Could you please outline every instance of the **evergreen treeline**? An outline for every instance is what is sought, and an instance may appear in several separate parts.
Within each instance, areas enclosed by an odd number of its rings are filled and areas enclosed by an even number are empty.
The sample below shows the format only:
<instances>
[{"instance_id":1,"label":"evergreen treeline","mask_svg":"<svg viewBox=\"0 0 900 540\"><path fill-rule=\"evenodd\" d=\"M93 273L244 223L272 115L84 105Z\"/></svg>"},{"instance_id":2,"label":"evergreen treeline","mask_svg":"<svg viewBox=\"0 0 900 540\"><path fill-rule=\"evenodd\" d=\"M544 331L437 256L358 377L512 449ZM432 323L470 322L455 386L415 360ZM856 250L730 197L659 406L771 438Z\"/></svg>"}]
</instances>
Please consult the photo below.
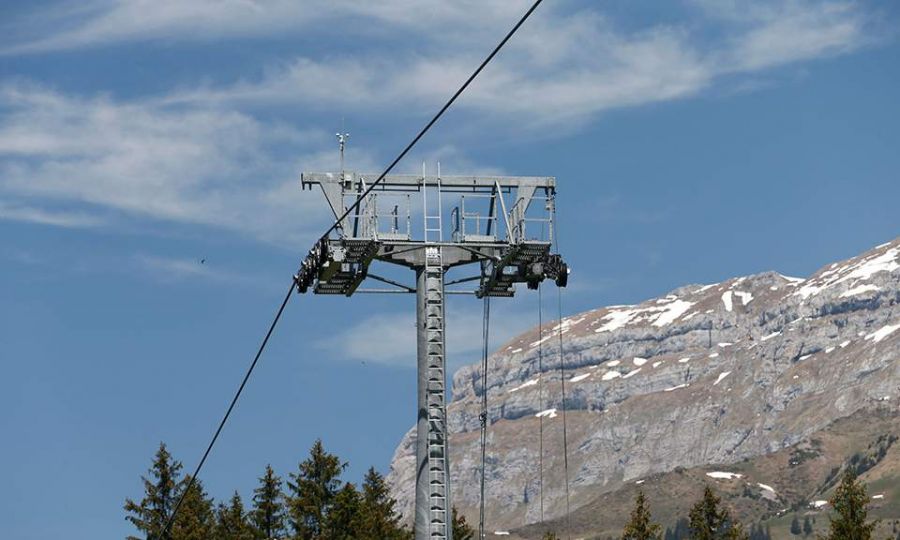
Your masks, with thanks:
<instances>
[{"instance_id":1,"label":"evergreen treeline","mask_svg":"<svg viewBox=\"0 0 900 540\"><path fill-rule=\"evenodd\" d=\"M198 480L188 489L190 477L182 474L182 464L172 457L164 444L160 444L147 475L142 477L144 492L142 500L126 499L124 506L126 518L143 536L128 536L129 540L270 540L355 540L359 539L412 540L412 532L401 524L383 476L372 467L368 470L360 487L340 479L347 464L325 450L321 442L317 440L306 457L284 482L270 466L266 468L247 506L236 491L227 502L216 503L205 491L202 482ZM463 517L458 517L454 508L453 517L454 539L473 540L476 534ZM163 534L166 523L183 492L184 500L169 531Z\"/></svg>"},{"instance_id":2,"label":"evergreen treeline","mask_svg":"<svg viewBox=\"0 0 900 540\"><path fill-rule=\"evenodd\" d=\"M237 491L225 502L216 503L205 491L199 479L191 485L189 475L182 476L182 464L172 457L164 444L160 444L147 475L142 477L144 494L140 502L127 498L124 505L127 520L149 540L413 540L412 532L400 522L383 476L373 468L368 469L360 488L340 478L347 464L325 450L318 439L306 459L300 462L296 471L289 474L286 482L268 465L256 486L248 508ZM680 519L663 533L659 524L655 523L643 492L639 490L629 520L622 532L621 540L772 540L768 527L753 525L747 533L708 485L701 498L691 509L687 518ZM868 495L852 469L848 468L830 502L833 509L829 533L822 540L871 540L877 522L869 522L867 513ZM475 540L475 530L452 508L453 539L458 540ZM813 531L808 516L802 523L794 516L789 531L794 535L809 536ZM162 533L182 493L184 500L170 529ZM546 532L544 540L557 540L555 533ZM127 540L141 540L136 536L129 536Z\"/></svg>"},{"instance_id":3,"label":"evergreen treeline","mask_svg":"<svg viewBox=\"0 0 900 540\"><path fill-rule=\"evenodd\" d=\"M701 498L690 510L689 517L678 520L674 526L667 529L662 536L659 532L660 526L653 523L643 492L639 490L630 519L623 531L620 540L771 540L771 534L768 527L753 525L748 534L741 524L732 518L728 510L722 506L719 499L707 485ZM872 540L877 523L869 521L867 511L868 498L865 487L859 482L853 469L847 468L840 484L829 502L834 510L830 518L829 535L818 537L822 540ZM807 515L802 523L796 515L792 520L790 530L792 535L810 536L813 532L812 523Z\"/></svg>"},{"instance_id":4,"label":"evergreen treeline","mask_svg":"<svg viewBox=\"0 0 900 540\"><path fill-rule=\"evenodd\" d=\"M731 517L729 510L723 507L720 498L716 496L710 487L706 486L701 499L694 504L689 513L689 517L678 520L673 528L667 528L664 534L660 534L658 525L653 524L643 493L639 491L631 518L623 533L622 540L746 540L769 539L767 531L761 531L762 536L757 535L761 533L755 526L750 533L745 532L743 526ZM641 534L629 534L634 528L635 523L641 524L639 528L648 532Z\"/></svg>"}]
</instances>

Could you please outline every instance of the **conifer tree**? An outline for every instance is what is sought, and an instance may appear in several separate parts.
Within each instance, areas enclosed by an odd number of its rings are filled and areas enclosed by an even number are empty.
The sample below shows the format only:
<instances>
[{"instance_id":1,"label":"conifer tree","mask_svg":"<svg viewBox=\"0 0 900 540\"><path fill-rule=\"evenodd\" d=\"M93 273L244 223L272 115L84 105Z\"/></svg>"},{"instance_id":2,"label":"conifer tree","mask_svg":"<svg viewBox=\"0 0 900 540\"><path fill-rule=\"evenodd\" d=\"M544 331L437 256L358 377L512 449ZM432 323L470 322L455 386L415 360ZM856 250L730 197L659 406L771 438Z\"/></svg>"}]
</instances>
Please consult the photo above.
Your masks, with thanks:
<instances>
[{"instance_id":1,"label":"conifer tree","mask_svg":"<svg viewBox=\"0 0 900 540\"><path fill-rule=\"evenodd\" d=\"M647 506L645 497L642 491L639 490L635 502L635 506L631 513L630 519L623 531L621 540L658 540L661 538L660 529L660 525L651 521L651 512Z\"/></svg>"},{"instance_id":2,"label":"conifer tree","mask_svg":"<svg viewBox=\"0 0 900 540\"><path fill-rule=\"evenodd\" d=\"M676 523L674 529L667 528L666 532L664 536L664 540L683 540L689 538L690 534L690 524L687 518L681 517Z\"/></svg>"},{"instance_id":3,"label":"conifer tree","mask_svg":"<svg viewBox=\"0 0 900 540\"><path fill-rule=\"evenodd\" d=\"M171 527L171 540L207 540L213 537L216 526L216 522L212 499L207 496L200 480L190 483L190 476L185 476L179 488L180 492L186 490L183 500Z\"/></svg>"},{"instance_id":4,"label":"conifer tree","mask_svg":"<svg viewBox=\"0 0 900 540\"><path fill-rule=\"evenodd\" d=\"M868 513L866 508L868 501L866 488L858 480L855 473L848 467L843 475L842 480L830 502L834 513L830 518L830 530L826 540L870 540L878 522L867 522Z\"/></svg>"},{"instance_id":5,"label":"conifer tree","mask_svg":"<svg viewBox=\"0 0 900 540\"><path fill-rule=\"evenodd\" d=\"M395 510L396 501L390 495L384 477L372 467L368 470L363 482L362 496L357 521L357 530L360 538L376 538L388 540L402 539L408 534L400 524L400 519Z\"/></svg>"},{"instance_id":6,"label":"conifer tree","mask_svg":"<svg viewBox=\"0 0 900 540\"><path fill-rule=\"evenodd\" d=\"M474 540L476 535L475 530L467 523L466 518L458 513L456 507L452 507L452 518L451 522L452 526L452 536L454 540Z\"/></svg>"},{"instance_id":7,"label":"conifer tree","mask_svg":"<svg viewBox=\"0 0 900 540\"><path fill-rule=\"evenodd\" d=\"M702 499L693 506L689 515L691 536L691 540L743 540L747 537L739 523L733 523L728 510L720 507L720 500L713 492L710 487L706 485Z\"/></svg>"},{"instance_id":8,"label":"conifer tree","mask_svg":"<svg viewBox=\"0 0 900 540\"><path fill-rule=\"evenodd\" d=\"M806 536L813 534L813 530L811 522L810 517L807 515L804 520L803 527L803 534Z\"/></svg>"},{"instance_id":9,"label":"conifer tree","mask_svg":"<svg viewBox=\"0 0 900 540\"><path fill-rule=\"evenodd\" d=\"M802 534L802 529L797 515L794 515L790 525L790 533L793 535L798 535Z\"/></svg>"},{"instance_id":10,"label":"conifer tree","mask_svg":"<svg viewBox=\"0 0 900 540\"><path fill-rule=\"evenodd\" d=\"M142 476L145 494L139 504L126 497L124 508L127 514L126 519L147 537L157 540L172 540L171 534L161 535L166 523L178 498L179 477L182 466L180 462L174 460L168 451L164 443L160 443L159 447L154 457L148 476ZM129 536L128 540L138 540L138 537Z\"/></svg>"},{"instance_id":11,"label":"conifer tree","mask_svg":"<svg viewBox=\"0 0 900 540\"><path fill-rule=\"evenodd\" d=\"M332 506L327 515L327 536L329 540L355 540L359 538L382 538L378 536L368 536L357 530L356 522L360 511L360 496L353 484L348 482L336 495Z\"/></svg>"},{"instance_id":12,"label":"conifer tree","mask_svg":"<svg viewBox=\"0 0 900 540\"><path fill-rule=\"evenodd\" d=\"M749 536L749 540L772 540L767 530L762 527L762 525L758 525L754 524L751 528Z\"/></svg>"},{"instance_id":13,"label":"conifer tree","mask_svg":"<svg viewBox=\"0 0 900 540\"><path fill-rule=\"evenodd\" d=\"M216 540L254 540L255 537L254 530L248 520L248 516L245 511L242 499L238 493L235 491L228 505L220 504L217 509Z\"/></svg>"},{"instance_id":14,"label":"conifer tree","mask_svg":"<svg viewBox=\"0 0 900 540\"><path fill-rule=\"evenodd\" d=\"M290 492L288 499L288 507L289 521L294 533L294 538L298 540L326 540L327 515L341 486L340 475L346 465L336 456L325 451L321 440L317 440L311 449L309 457L298 465L298 473L291 473L288 485Z\"/></svg>"},{"instance_id":15,"label":"conifer tree","mask_svg":"<svg viewBox=\"0 0 900 540\"><path fill-rule=\"evenodd\" d=\"M259 478L259 486L254 490L253 501L253 508L250 516L250 520L255 531L256 538L263 540L271 540L282 537L285 531L285 518L284 499L282 491L282 480L275 473L271 466L267 464L264 476Z\"/></svg>"}]
</instances>

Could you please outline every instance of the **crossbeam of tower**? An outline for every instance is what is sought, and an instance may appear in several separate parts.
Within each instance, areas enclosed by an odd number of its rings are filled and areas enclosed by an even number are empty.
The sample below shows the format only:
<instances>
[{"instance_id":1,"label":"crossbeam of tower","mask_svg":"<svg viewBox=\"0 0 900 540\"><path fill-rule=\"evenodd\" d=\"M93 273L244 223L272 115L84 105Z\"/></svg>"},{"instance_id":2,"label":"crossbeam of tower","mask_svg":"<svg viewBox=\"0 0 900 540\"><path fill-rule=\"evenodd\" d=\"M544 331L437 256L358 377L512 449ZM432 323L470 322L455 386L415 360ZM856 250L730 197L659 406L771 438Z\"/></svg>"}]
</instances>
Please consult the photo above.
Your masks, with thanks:
<instances>
[{"instance_id":1,"label":"crossbeam of tower","mask_svg":"<svg viewBox=\"0 0 900 540\"><path fill-rule=\"evenodd\" d=\"M339 173L302 173L302 189L320 188L337 220L344 216L332 233L318 241L308 253L295 277L298 292L352 296L361 292L416 293L417 329L417 416L415 540L452 540L446 397L445 295L454 291L482 297L512 297L519 282L534 290L546 278L563 287L567 284L568 268L560 255L551 252L555 214L556 180L552 177L471 176L441 176L438 165L438 174L404 175L389 175L370 190L377 175L343 171ZM376 262L413 270L416 284L410 285L371 272ZM448 271L470 265L478 267L477 275L449 281L445 280ZM361 289L365 281L375 281L390 288ZM453 290L447 287L476 282L475 289ZM450 227L445 229L445 208L450 208ZM352 212L346 213L362 194L366 194Z\"/></svg>"}]
</instances>

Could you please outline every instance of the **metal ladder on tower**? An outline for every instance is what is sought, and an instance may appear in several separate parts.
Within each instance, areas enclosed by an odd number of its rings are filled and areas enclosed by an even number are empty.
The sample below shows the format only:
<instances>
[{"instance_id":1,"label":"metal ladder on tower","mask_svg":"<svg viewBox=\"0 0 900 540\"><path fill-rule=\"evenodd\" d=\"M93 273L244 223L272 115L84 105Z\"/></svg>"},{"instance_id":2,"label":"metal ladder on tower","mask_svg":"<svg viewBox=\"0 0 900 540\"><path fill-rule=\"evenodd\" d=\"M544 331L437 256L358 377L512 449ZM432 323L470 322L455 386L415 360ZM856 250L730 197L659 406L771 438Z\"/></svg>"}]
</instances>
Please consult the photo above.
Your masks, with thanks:
<instances>
[{"instance_id":1,"label":"metal ladder on tower","mask_svg":"<svg viewBox=\"0 0 900 540\"><path fill-rule=\"evenodd\" d=\"M423 162L422 176L423 211L424 219L424 240L426 244L437 242L442 243L442 214L441 181L440 165L438 162L437 173L435 183L437 203L435 208L436 214L429 214L428 195L429 186L424 163Z\"/></svg>"},{"instance_id":2,"label":"metal ladder on tower","mask_svg":"<svg viewBox=\"0 0 900 540\"><path fill-rule=\"evenodd\" d=\"M447 451L445 385L445 368L444 271L442 257L442 220L440 166L435 184L437 195L436 213L430 215L427 193L429 187L423 164L423 184L426 300L427 362L428 469L429 513L429 528L428 537L432 540L447 540L449 536L449 511L448 507L449 493Z\"/></svg>"}]
</instances>

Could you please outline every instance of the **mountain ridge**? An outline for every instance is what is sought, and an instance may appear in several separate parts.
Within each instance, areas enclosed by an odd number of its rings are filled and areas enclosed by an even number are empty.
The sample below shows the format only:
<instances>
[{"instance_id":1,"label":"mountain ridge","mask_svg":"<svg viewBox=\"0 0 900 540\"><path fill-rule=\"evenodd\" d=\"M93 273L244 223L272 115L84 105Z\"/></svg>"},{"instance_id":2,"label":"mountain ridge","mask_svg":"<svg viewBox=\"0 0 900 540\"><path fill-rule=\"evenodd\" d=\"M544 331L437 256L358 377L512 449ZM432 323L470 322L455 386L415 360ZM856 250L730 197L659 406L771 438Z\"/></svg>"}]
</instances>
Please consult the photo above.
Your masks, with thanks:
<instances>
[{"instance_id":1,"label":"mountain ridge","mask_svg":"<svg viewBox=\"0 0 900 540\"><path fill-rule=\"evenodd\" d=\"M801 443L807 437L852 414L885 406L897 407L900 390L900 315L900 241L900 237L852 258L829 264L805 279L767 272L705 285L687 285L635 305L598 308L546 323L540 332L536 327L508 341L491 355L488 375L489 409L487 521L501 528L515 528L560 516L566 510L561 437L562 404L560 358L565 369L571 507L575 509L649 475L714 464L726 465L771 454ZM453 375L453 400L448 406L454 502L464 514L475 515L478 501L481 365L467 365ZM409 519L413 505L414 433L409 431L396 450L388 479L402 515ZM544 427L543 482L540 478L539 428Z\"/></svg>"}]
</instances>

